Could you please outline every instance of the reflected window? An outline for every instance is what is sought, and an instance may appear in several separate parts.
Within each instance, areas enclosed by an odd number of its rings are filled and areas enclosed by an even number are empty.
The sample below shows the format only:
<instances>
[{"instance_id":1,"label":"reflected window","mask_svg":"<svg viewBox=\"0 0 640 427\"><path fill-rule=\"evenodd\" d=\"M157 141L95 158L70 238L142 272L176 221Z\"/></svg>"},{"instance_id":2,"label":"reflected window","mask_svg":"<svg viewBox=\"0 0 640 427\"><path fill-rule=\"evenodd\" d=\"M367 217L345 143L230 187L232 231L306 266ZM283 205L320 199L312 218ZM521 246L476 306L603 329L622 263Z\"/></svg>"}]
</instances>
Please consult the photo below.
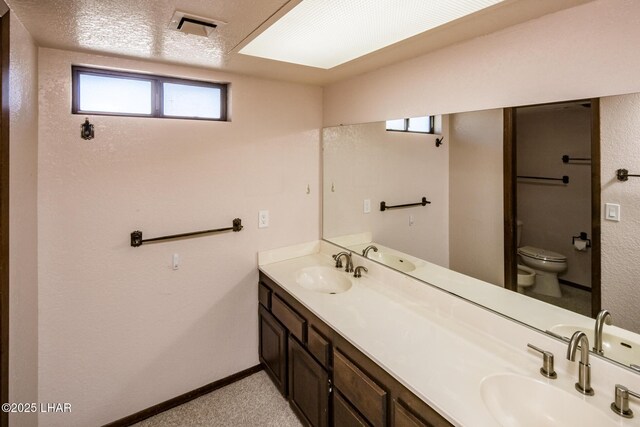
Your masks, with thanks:
<instances>
[{"instance_id":1,"label":"reflected window","mask_svg":"<svg viewBox=\"0 0 640 427\"><path fill-rule=\"evenodd\" d=\"M393 131L415 133L421 133L434 134L434 116L423 116L420 117L390 120L386 121L386 131Z\"/></svg>"},{"instance_id":2,"label":"reflected window","mask_svg":"<svg viewBox=\"0 0 640 427\"><path fill-rule=\"evenodd\" d=\"M73 66L72 71L73 84L72 113L77 114L110 115L144 117L196 119L227 121L227 84L171 78L159 76Z\"/></svg>"}]
</instances>

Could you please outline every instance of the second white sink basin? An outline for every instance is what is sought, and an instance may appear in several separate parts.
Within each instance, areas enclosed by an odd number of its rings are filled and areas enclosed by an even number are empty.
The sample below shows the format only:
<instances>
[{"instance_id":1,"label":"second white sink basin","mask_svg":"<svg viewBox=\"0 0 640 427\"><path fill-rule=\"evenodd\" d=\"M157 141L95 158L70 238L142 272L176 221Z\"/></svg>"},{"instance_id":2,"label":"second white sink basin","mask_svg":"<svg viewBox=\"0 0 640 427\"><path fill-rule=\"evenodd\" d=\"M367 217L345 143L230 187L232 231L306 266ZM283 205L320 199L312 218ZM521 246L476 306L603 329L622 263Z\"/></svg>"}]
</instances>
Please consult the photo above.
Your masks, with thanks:
<instances>
[{"instance_id":1,"label":"second white sink basin","mask_svg":"<svg viewBox=\"0 0 640 427\"><path fill-rule=\"evenodd\" d=\"M304 268L298 271L296 275L296 282L302 287L309 290L321 293L330 294L336 294L344 292L350 289L352 285L351 281L342 270L321 266Z\"/></svg>"},{"instance_id":2,"label":"second white sink basin","mask_svg":"<svg viewBox=\"0 0 640 427\"><path fill-rule=\"evenodd\" d=\"M607 332L606 324L602 335L603 341L603 347L604 356L626 365L634 364L640 366L640 344L619 336ZM590 344L592 347L595 341L593 328L588 328L572 325L556 325L550 329L550 331L562 336L569 338L577 331L580 330L586 333Z\"/></svg>"},{"instance_id":3,"label":"second white sink basin","mask_svg":"<svg viewBox=\"0 0 640 427\"><path fill-rule=\"evenodd\" d=\"M481 383L481 394L484 403L493 417L504 427L552 427L559 426L604 427L617 425L602 412L575 395L541 381L529 377L513 374L496 374L483 379Z\"/></svg>"},{"instance_id":4,"label":"second white sink basin","mask_svg":"<svg viewBox=\"0 0 640 427\"><path fill-rule=\"evenodd\" d=\"M368 258L379 262L402 272L410 272L415 270L415 266L412 262L398 256L379 251L377 252L370 251L368 254Z\"/></svg>"}]
</instances>

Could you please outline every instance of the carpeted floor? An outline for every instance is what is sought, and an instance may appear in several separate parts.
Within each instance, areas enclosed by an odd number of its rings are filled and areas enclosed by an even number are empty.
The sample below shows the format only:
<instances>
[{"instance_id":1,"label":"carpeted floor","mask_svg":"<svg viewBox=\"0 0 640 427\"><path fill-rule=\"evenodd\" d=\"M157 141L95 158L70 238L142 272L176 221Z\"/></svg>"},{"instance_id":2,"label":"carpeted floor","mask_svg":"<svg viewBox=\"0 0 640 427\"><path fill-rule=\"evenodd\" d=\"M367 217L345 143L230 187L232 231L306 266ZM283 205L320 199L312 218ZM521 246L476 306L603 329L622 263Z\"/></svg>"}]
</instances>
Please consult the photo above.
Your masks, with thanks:
<instances>
[{"instance_id":1,"label":"carpeted floor","mask_svg":"<svg viewBox=\"0 0 640 427\"><path fill-rule=\"evenodd\" d=\"M301 424L287 402L278 391L265 372L262 371L187 403L136 424L135 426L144 427L160 426L165 427L201 426L214 427L228 426L239 427L300 427Z\"/></svg>"},{"instance_id":2,"label":"carpeted floor","mask_svg":"<svg viewBox=\"0 0 640 427\"><path fill-rule=\"evenodd\" d=\"M524 289L526 295L543 301L589 317L591 316L591 294L590 292L566 285L561 283L560 285L562 294L563 296L559 298L542 295Z\"/></svg>"}]
</instances>

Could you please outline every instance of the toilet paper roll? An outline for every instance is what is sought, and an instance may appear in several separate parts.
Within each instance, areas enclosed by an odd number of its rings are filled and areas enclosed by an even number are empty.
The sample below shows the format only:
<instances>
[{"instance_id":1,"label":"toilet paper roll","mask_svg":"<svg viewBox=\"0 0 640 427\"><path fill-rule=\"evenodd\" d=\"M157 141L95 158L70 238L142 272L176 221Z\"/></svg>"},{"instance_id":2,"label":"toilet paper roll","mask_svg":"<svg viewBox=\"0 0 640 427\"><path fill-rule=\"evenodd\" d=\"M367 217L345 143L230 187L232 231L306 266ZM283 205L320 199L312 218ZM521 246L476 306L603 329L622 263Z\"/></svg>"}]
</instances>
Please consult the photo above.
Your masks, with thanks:
<instances>
[{"instance_id":1,"label":"toilet paper roll","mask_svg":"<svg viewBox=\"0 0 640 427\"><path fill-rule=\"evenodd\" d=\"M587 247L587 241L578 239L577 238L574 242L574 247L579 251L586 251Z\"/></svg>"}]
</instances>

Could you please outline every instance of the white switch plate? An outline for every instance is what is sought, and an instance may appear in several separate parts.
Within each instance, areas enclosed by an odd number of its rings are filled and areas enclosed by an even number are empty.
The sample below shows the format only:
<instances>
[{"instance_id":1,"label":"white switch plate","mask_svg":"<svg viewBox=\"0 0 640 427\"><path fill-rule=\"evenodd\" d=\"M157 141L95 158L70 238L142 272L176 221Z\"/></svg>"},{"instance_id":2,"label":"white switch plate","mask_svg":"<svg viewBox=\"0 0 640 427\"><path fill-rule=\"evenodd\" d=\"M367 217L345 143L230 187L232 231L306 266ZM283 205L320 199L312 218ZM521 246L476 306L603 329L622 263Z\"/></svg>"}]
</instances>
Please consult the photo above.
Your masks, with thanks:
<instances>
[{"instance_id":1,"label":"white switch plate","mask_svg":"<svg viewBox=\"0 0 640 427\"><path fill-rule=\"evenodd\" d=\"M369 199L364 199L363 208L363 212L366 213L370 213L371 211L371 200Z\"/></svg>"},{"instance_id":2,"label":"white switch plate","mask_svg":"<svg viewBox=\"0 0 640 427\"><path fill-rule=\"evenodd\" d=\"M172 257L172 269L174 270L178 270L179 268L179 254L175 253L174 253Z\"/></svg>"},{"instance_id":3,"label":"white switch plate","mask_svg":"<svg viewBox=\"0 0 640 427\"><path fill-rule=\"evenodd\" d=\"M615 221L619 222L620 220L620 205L618 204L606 203L605 206L605 219L611 221Z\"/></svg>"},{"instance_id":4,"label":"white switch plate","mask_svg":"<svg viewBox=\"0 0 640 427\"><path fill-rule=\"evenodd\" d=\"M409 226L412 226L413 225L415 221L414 222L414 217L413 215L409 215Z\"/></svg>"},{"instance_id":5,"label":"white switch plate","mask_svg":"<svg viewBox=\"0 0 640 427\"><path fill-rule=\"evenodd\" d=\"M259 213L259 225L258 223L259 228L268 228L269 226L269 211L267 210L260 210Z\"/></svg>"}]
</instances>

